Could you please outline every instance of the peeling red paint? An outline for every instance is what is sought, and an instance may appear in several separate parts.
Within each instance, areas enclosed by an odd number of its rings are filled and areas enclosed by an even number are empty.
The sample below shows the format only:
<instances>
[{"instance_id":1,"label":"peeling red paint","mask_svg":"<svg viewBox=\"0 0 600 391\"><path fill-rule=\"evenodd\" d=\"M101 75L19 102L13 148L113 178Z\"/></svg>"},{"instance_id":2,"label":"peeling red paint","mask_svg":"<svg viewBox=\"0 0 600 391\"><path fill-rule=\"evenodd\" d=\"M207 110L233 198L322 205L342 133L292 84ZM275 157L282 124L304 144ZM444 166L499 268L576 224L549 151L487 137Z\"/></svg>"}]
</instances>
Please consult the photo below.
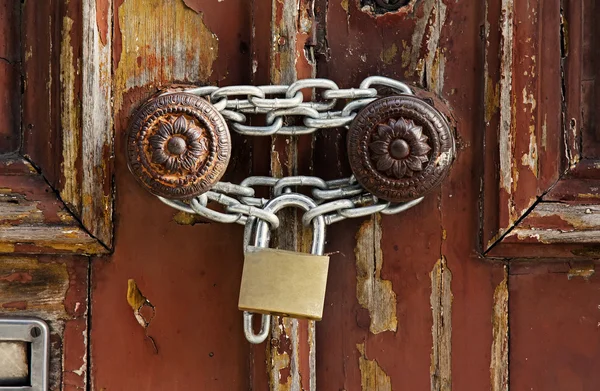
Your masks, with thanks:
<instances>
[{"instance_id":1,"label":"peeling red paint","mask_svg":"<svg viewBox=\"0 0 600 391\"><path fill-rule=\"evenodd\" d=\"M28 303L25 301L19 301L15 302L11 302L2 304L2 308L8 309L21 310L26 310L28 306Z\"/></svg>"}]
</instances>

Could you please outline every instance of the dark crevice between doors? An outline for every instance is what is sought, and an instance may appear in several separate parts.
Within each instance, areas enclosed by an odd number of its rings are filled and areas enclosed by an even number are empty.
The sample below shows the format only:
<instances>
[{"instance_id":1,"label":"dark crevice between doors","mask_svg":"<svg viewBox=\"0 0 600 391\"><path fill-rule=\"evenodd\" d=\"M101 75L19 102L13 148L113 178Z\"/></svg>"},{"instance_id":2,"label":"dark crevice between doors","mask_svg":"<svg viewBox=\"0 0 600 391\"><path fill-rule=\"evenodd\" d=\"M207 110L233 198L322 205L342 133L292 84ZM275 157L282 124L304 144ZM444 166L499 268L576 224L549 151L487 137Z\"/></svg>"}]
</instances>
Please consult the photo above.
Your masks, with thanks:
<instances>
[{"instance_id":1,"label":"dark crevice between doors","mask_svg":"<svg viewBox=\"0 0 600 391\"><path fill-rule=\"evenodd\" d=\"M92 381L92 354L91 349L92 341L91 337L92 319L92 289L93 267L92 265L93 259L92 257L88 257L88 265L87 288L87 321L86 328L87 326L86 340L87 338L86 351L87 358L86 363L86 390L92 390L93 388L91 383Z\"/></svg>"}]
</instances>

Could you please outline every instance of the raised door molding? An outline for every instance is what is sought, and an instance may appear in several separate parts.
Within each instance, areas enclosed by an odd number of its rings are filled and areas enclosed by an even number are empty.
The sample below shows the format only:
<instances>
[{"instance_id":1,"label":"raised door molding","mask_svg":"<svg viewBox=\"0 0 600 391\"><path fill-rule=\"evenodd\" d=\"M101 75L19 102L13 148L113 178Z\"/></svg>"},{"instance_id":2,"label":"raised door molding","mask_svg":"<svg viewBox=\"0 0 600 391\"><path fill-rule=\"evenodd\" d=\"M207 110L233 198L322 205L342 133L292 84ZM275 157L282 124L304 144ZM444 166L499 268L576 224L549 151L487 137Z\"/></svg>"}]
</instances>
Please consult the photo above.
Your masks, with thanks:
<instances>
[{"instance_id":1,"label":"raised door molding","mask_svg":"<svg viewBox=\"0 0 600 391\"><path fill-rule=\"evenodd\" d=\"M593 0L577 1L538 1L490 0L486 3L484 109L485 144L484 151L485 172L482 185L482 251L487 256L517 259L540 258L597 258L600 253L600 128L597 124L598 92L594 84L598 75L597 64L600 57L592 46L600 36L600 31L593 16L598 7Z\"/></svg>"},{"instance_id":2,"label":"raised door molding","mask_svg":"<svg viewBox=\"0 0 600 391\"><path fill-rule=\"evenodd\" d=\"M112 247L113 184L112 180L113 132L111 100L112 92L111 2L91 0L81 1L49 0L42 2L24 2L20 10L16 7L11 23L17 18L22 31L20 44L21 94L15 93L15 99L21 97L19 118L15 121L15 139L21 140L18 152L0 154L0 253L63 253L98 254L109 252Z\"/></svg>"}]
</instances>

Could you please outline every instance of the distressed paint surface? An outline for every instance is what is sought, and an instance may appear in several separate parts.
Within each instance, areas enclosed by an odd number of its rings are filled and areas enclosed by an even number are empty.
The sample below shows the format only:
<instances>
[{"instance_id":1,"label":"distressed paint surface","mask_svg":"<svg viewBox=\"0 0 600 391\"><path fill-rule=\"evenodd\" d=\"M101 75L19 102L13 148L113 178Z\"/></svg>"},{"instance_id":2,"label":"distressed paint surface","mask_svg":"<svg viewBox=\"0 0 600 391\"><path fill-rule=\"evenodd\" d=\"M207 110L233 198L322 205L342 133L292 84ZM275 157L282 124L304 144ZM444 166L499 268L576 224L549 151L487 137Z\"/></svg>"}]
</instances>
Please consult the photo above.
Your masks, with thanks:
<instances>
[{"instance_id":1,"label":"distressed paint surface","mask_svg":"<svg viewBox=\"0 0 600 391\"><path fill-rule=\"evenodd\" d=\"M89 16L83 19L83 38L82 93L84 97L81 108L81 144L83 157L81 167L81 211L80 218L85 227L108 247L112 247L113 225L113 195L114 191L112 182L113 146L114 134L112 112L112 23L108 26L113 14L112 2L105 0L85 0L82 5L83 14Z\"/></svg>"},{"instance_id":2,"label":"distressed paint surface","mask_svg":"<svg viewBox=\"0 0 600 391\"><path fill-rule=\"evenodd\" d=\"M50 203L64 203L65 214L71 215L71 224L62 224L71 231L61 231L61 227L51 226L44 220L27 232L27 226L21 224L10 228L4 239L13 241L2 246L7 251L34 253L80 252L86 254L104 252L111 245L112 229L110 200L112 196L109 170L102 171L91 180L92 185L85 188L87 176L82 168L90 156L95 156L96 149L85 145L85 136L82 140L81 105L86 103L87 95L82 94L82 63L89 63L95 60L83 56L82 49L86 46L82 38L82 10L80 2L47 1L43 4L23 3L20 16L14 18L20 23L22 44L14 54L20 56L14 63L22 65L23 79L22 101L13 100L22 103L23 136L22 153L40 173L35 194L45 191L50 193L42 197ZM100 198L104 201L101 208L90 210L89 203L83 200ZM24 189L35 185L25 174L20 187ZM107 149L112 144L111 129L101 128L97 131L108 134ZM109 154L102 154L102 166L108 167ZM12 206L19 210L19 205L8 202L3 208L6 212ZM8 167L3 157L0 170L2 176ZM20 132L17 126L13 132ZM55 196L51 202L49 196Z\"/></svg>"},{"instance_id":3,"label":"distressed paint surface","mask_svg":"<svg viewBox=\"0 0 600 391\"><path fill-rule=\"evenodd\" d=\"M108 250L88 233L55 196L41 175L37 174L29 164L10 159L0 163L0 167L7 167L7 175L0 175L0 253L71 253L94 254L104 253ZM10 170L13 165L18 167L11 175Z\"/></svg>"},{"instance_id":4,"label":"distressed paint surface","mask_svg":"<svg viewBox=\"0 0 600 391\"><path fill-rule=\"evenodd\" d=\"M81 111L78 102L81 98L75 92L78 80L77 75L81 73L79 59L75 60L73 44L71 37L74 20L67 15L63 17L61 33L60 56L61 69L60 74L61 96L61 105L62 155L61 171L64 178L62 185L61 195L72 209L80 214L81 210L80 190L78 171L78 162L81 145Z\"/></svg>"},{"instance_id":5,"label":"distressed paint surface","mask_svg":"<svg viewBox=\"0 0 600 391\"><path fill-rule=\"evenodd\" d=\"M97 54L102 60L107 50L111 56L113 106L109 106L115 137L114 155L115 205L115 253L93 262L91 291L93 312L90 344L92 388L98 390L134 389L139 390L191 390L201 384L206 388L227 390L248 389L251 381L250 345L245 342L242 327L242 315L236 306L243 258L241 243L243 233L241 227L216 224L180 225L173 218L176 212L137 185L126 164L123 138L133 111L160 88L172 83L223 84L248 84L250 75L250 54L247 49L250 42L250 5L247 1L187 0L152 1L118 0L110 7L110 2L96 1L96 9L111 15L106 23L97 17L98 33L90 37L100 42ZM244 153L230 161L232 180L239 181L249 168ZM146 301L133 300L135 310L126 299L128 280L133 280ZM90 70L90 79L103 78L104 68ZM106 90L96 89L91 91L101 103ZM207 321L207 316L214 319L219 325ZM236 166L236 158L244 163ZM216 262L216 253L223 263ZM234 146L242 151L241 143ZM263 360L261 370L266 374Z\"/></svg>"},{"instance_id":6,"label":"distressed paint surface","mask_svg":"<svg viewBox=\"0 0 600 391\"><path fill-rule=\"evenodd\" d=\"M432 335L433 339L433 346L431 356L431 385L430 389L433 391L450 391L452 388L452 373L451 369L452 357L452 307L453 297L451 289L452 278L452 274L447 266L444 258L442 258L435 265L430 275L432 292L430 301L433 317Z\"/></svg>"},{"instance_id":7,"label":"distressed paint surface","mask_svg":"<svg viewBox=\"0 0 600 391\"><path fill-rule=\"evenodd\" d=\"M376 216L362 224L356 236L355 260L356 264L356 294L359 304L369 312L370 322L369 331L375 335L387 331L396 331L398 327L398 322L396 314L397 299L391 281L381 279L381 271L383 264L383 253L381 249L382 231L380 217Z\"/></svg>"},{"instance_id":8,"label":"distressed paint surface","mask_svg":"<svg viewBox=\"0 0 600 391\"><path fill-rule=\"evenodd\" d=\"M495 255L504 254L503 240L512 243L516 233L512 231L539 201L556 183L562 173L561 163L567 161L567 166L574 167L578 160L570 144L576 143L577 135L572 136L564 119L564 109L575 105L571 97L578 99L572 92L571 72L565 73L563 64L568 51L563 43L564 35L563 10L560 1L542 2L515 2L511 0L487 0L486 5L485 43L486 105L485 119L486 131L486 174L484 178L484 196L483 243L484 251ZM568 91L567 102L556 90Z\"/></svg>"},{"instance_id":9,"label":"distressed paint surface","mask_svg":"<svg viewBox=\"0 0 600 391\"><path fill-rule=\"evenodd\" d=\"M289 0L272 0L269 23L271 27L269 45L269 68L268 81L272 84L290 84L298 79L314 77L316 70L308 40L313 26L314 0L293 1ZM271 332L271 342L267 347L267 370L269 379L268 386L259 381L257 387L266 387L270 390L288 390L293 391L308 390L317 391L316 376L315 322L275 317ZM311 171L312 147L311 137L302 138L274 136L271 141L270 175L277 177L296 175L309 175ZM311 233L303 229L297 211L290 209L280 214L281 228L276 231L276 243L279 248L307 251L312 237ZM260 370L260 363L255 362L256 370Z\"/></svg>"},{"instance_id":10,"label":"distressed paint surface","mask_svg":"<svg viewBox=\"0 0 600 391\"><path fill-rule=\"evenodd\" d=\"M359 366L361 374L361 390L366 391L391 391L393 390L390 377L388 376L375 360L369 360L366 355L365 344L357 344L356 347L360 354L359 361Z\"/></svg>"},{"instance_id":11,"label":"distressed paint surface","mask_svg":"<svg viewBox=\"0 0 600 391\"><path fill-rule=\"evenodd\" d=\"M509 391L509 308L508 273L505 268L505 277L500 284L498 284L495 290L493 300L492 333L493 342L491 349L490 376L491 391Z\"/></svg>"},{"instance_id":12,"label":"distressed paint surface","mask_svg":"<svg viewBox=\"0 0 600 391\"><path fill-rule=\"evenodd\" d=\"M115 16L118 20L118 26L120 33L115 50L115 72L114 79L115 97L114 108L118 113L123 103L123 93L135 87L145 86L158 80L159 83L186 82L207 82L213 71L213 64L218 56L219 45L217 36L207 28L203 15L186 6L183 0L149 1L141 0L124 0L117 2L118 8Z\"/></svg>"},{"instance_id":13,"label":"distressed paint surface","mask_svg":"<svg viewBox=\"0 0 600 391\"><path fill-rule=\"evenodd\" d=\"M38 258L3 256L0 260L0 307L5 315L33 316L42 318L49 324L51 332L50 341L50 370L49 375L51 391L85 389L87 376L87 318L88 314L87 295L88 262L86 258L55 258L44 256Z\"/></svg>"}]
</instances>

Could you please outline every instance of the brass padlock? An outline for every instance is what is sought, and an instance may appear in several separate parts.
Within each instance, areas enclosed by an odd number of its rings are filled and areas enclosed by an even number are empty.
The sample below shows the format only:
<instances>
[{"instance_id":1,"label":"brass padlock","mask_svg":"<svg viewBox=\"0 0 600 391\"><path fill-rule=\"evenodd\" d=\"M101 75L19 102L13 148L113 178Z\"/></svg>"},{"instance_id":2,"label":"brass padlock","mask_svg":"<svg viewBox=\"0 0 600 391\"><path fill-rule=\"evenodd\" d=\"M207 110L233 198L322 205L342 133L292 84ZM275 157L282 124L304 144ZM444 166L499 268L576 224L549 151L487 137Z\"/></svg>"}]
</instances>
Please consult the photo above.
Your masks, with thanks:
<instances>
[{"instance_id":1,"label":"brass padlock","mask_svg":"<svg viewBox=\"0 0 600 391\"><path fill-rule=\"evenodd\" d=\"M329 262L329 256L323 256L325 237L325 221L322 215L312 219L313 233L313 240L310 254L268 248L270 237L269 224L262 220L257 220L253 246L246 247L238 307L244 311L244 328L247 339L253 343L261 343L267 338L270 326L270 315L279 315L305 319L318 320L322 319ZM263 210L275 213L285 207L297 207L307 211L317 206L313 200L303 195L295 193L288 193L280 196L267 203ZM252 330L252 313L264 313L261 332L257 335Z\"/></svg>"}]
</instances>

